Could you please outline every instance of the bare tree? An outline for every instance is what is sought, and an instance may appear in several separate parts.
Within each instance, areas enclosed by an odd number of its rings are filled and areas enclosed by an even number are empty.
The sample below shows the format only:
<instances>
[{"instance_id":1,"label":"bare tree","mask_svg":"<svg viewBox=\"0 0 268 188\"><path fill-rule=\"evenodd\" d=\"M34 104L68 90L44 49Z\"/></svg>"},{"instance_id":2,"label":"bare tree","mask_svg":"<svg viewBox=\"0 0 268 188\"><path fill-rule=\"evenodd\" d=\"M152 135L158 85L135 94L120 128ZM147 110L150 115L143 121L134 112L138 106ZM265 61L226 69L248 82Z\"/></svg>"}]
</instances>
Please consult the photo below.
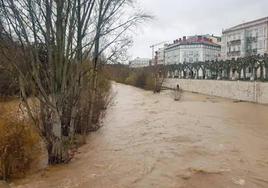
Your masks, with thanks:
<instances>
[{"instance_id":1,"label":"bare tree","mask_svg":"<svg viewBox=\"0 0 268 188\"><path fill-rule=\"evenodd\" d=\"M77 116L80 112L79 106L79 102L85 81L87 83L86 75L91 75L90 113L89 118L91 123L93 119L98 83L98 73L102 60L103 56L112 57L111 50L111 46L122 39L124 33L149 17L141 12L132 14L126 14L126 9L133 2L130 0L8 0L10 1L1 0L0 9L2 15L3 31L13 42L18 44L22 53L21 59L23 67L17 65L17 61L11 61L12 65L16 68L19 78L21 96L24 103L30 116L36 124L40 133L46 139L49 156L49 163L59 163L68 161L68 144L75 134L75 121ZM29 103L27 85L31 85L31 92L39 101L40 114L38 119L33 113L32 108ZM86 69L82 65L86 61L94 63Z\"/></svg>"},{"instance_id":2,"label":"bare tree","mask_svg":"<svg viewBox=\"0 0 268 188\"><path fill-rule=\"evenodd\" d=\"M91 109L89 117L92 123L97 88L98 70L98 66L100 63L100 58L99 60L100 55L106 51L111 45L117 43L121 40L124 35L131 27L135 26L142 21L146 19L150 19L152 17L143 13L137 13L126 15L124 13L125 7L133 2L130 0L116 0L118 1L110 0L98 0L97 2L98 6L96 8L97 15L96 29L94 41L93 64L92 90L91 101ZM115 55L118 51L114 51L113 55L110 55L109 59ZM124 44L128 44L128 41Z\"/></svg>"}]
</instances>

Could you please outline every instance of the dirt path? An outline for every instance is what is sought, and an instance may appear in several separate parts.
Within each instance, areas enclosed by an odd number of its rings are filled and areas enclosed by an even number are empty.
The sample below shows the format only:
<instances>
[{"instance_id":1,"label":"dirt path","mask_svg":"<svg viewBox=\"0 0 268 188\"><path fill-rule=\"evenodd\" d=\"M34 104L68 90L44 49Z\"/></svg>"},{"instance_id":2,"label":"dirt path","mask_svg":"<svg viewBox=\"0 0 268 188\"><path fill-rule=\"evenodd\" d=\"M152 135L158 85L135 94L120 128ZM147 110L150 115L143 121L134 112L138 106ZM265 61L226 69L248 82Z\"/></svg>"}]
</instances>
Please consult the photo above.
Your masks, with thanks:
<instances>
[{"instance_id":1,"label":"dirt path","mask_svg":"<svg viewBox=\"0 0 268 188\"><path fill-rule=\"evenodd\" d=\"M80 148L80 152L70 164L51 168L45 172L34 175L16 183L11 187L22 188L122 188L128 187L133 188L203 188L268 187L268 107L249 103L239 103L223 99L188 93L183 93L181 101L175 103L171 93L167 92L157 95L132 87L119 84L115 84L113 88L117 93L114 104L107 113L103 128L89 137L88 144Z\"/></svg>"}]
</instances>

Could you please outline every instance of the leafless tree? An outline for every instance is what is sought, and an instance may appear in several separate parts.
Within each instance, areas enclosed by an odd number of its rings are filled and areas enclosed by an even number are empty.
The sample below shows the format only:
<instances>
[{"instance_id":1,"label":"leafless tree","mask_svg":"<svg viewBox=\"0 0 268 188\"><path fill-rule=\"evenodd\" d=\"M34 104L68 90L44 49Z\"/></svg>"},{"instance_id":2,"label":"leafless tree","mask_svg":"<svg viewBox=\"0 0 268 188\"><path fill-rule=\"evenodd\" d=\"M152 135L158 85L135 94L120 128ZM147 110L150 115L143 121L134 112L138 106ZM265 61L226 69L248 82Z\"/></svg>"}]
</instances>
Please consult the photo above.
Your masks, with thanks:
<instances>
[{"instance_id":1,"label":"leafless tree","mask_svg":"<svg viewBox=\"0 0 268 188\"><path fill-rule=\"evenodd\" d=\"M68 160L68 143L74 137L76 116L80 113L79 102L84 84L89 80L85 78L90 74L90 86L91 90L90 99L90 103L89 122L92 123L98 87L98 74L103 57L110 59L115 56L112 49L116 43L122 41L125 33L146 19L151 17L141 12L134 11L130 13L126 10L132 7L132 0L8 0L0 0L0 10L2 15L3 31L13 42L18 44L22 53L20 60L24 66L18 66L18 62L14 60L10 62L16 69L18 74L22 99L29 114L37 125L38 129L47 142L50 163L60 163ZM34 115L28 97L28 85L31 85L31 92L39 100L40 115L38 118ZM82 65L85 61L89 62L86 69Z\"/></svg>"}]
</instances>

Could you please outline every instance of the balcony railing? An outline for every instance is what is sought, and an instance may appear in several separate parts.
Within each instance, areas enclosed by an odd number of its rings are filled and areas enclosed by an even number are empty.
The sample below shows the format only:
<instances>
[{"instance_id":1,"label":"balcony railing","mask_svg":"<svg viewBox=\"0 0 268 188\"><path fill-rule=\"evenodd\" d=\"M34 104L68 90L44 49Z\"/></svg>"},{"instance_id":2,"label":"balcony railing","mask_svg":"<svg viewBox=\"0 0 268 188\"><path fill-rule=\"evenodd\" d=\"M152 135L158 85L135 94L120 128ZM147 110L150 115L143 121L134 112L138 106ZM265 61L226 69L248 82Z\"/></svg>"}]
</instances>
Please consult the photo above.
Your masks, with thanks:
<instances>
[{"instance_id":1,"label":"balcony railing","mask_svg":"<svg viewBox=\"0 0 268 188\"><path fill-rule=\"evenodd\" d=\"M241 39L236 39L238 40L233 40L228 42L227 44L230 46L231 45L240 45L241 43Z\"/></svg>"},{"instance_id":2,"label":"balcony railing","mask_svg":"<svg viewBox=\"0 0 268 188\"><path fill-rule=\"evenodd\" d=\"M254 37L250 36L252 37L247 37L246 40L248 43L257 42L257 36Z\"/></svg>"},{"instance_id":3,"label":"balcony railing","mask_svg":"<svg viewBox=\"0 0 268 188\"><path fill-rule=\"evenodd\" d=\"M241 51L230 51L232 52L228 52L227 55L228 56L240 56L241 55Z\"/></svg>"},{"instance_id":4,"label":"balcony railing","mask_svg":"<svg viewBox=\"0 0 268 188\"><path fill-rule=\"evenodd\" d=\"M248 56L255 55L257 54L257 49L255 48L253 49L247 49L246 52Z\"/></svg>"}]
</instances>

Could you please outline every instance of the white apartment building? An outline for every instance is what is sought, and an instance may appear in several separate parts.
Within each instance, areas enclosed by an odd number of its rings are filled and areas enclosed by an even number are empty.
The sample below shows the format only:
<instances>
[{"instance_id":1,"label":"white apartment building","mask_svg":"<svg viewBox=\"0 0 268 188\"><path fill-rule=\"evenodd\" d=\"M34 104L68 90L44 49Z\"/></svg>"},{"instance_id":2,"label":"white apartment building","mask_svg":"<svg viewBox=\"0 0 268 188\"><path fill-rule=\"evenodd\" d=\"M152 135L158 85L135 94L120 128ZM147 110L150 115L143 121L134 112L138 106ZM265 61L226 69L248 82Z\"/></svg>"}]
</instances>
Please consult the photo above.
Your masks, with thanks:
<instances>
[{"instance_id":1,"label":"white apartment building","mask_svg":"<svg viewBox=\"0 0 268 188\"><path fill-rule=\"evenodd\" d=\"M249 22L243 23L225 30L223 30L222 41L222 47L221 56L223 60L225 60L229 59L249 56L258 54L263 55L264 53L268 53L268 39L267 41L268 33L268 17L267 17L260 19Z\"/></svg>"},{"instance_id":2,"label":"white apartment building","mask_svg":"<svg viewBox=\"0 0 268 188\"><path fill-rule=\"evenodd\" d=\"M129 62L129 67L133 68L137 68L150 66L151 60L152 59L146 58L140 58L138 57L133 60Z\"/></svg>"},{"instance_id":3,"label":"white apartment building","mask_svg":"<svg viewBox=\"0 0 268 188\"><path fill-rule=\"evenodd\" d=\"M210 61L214 60L219 59L221 50L221 46L220 45L213 42L213 40L205 36L200 35L198 36L191 36L187 38L185 37L176 40L171 44L165 47L165 64L177 64L187 62L187 63Z\"/></svg>"}]
</instances>

